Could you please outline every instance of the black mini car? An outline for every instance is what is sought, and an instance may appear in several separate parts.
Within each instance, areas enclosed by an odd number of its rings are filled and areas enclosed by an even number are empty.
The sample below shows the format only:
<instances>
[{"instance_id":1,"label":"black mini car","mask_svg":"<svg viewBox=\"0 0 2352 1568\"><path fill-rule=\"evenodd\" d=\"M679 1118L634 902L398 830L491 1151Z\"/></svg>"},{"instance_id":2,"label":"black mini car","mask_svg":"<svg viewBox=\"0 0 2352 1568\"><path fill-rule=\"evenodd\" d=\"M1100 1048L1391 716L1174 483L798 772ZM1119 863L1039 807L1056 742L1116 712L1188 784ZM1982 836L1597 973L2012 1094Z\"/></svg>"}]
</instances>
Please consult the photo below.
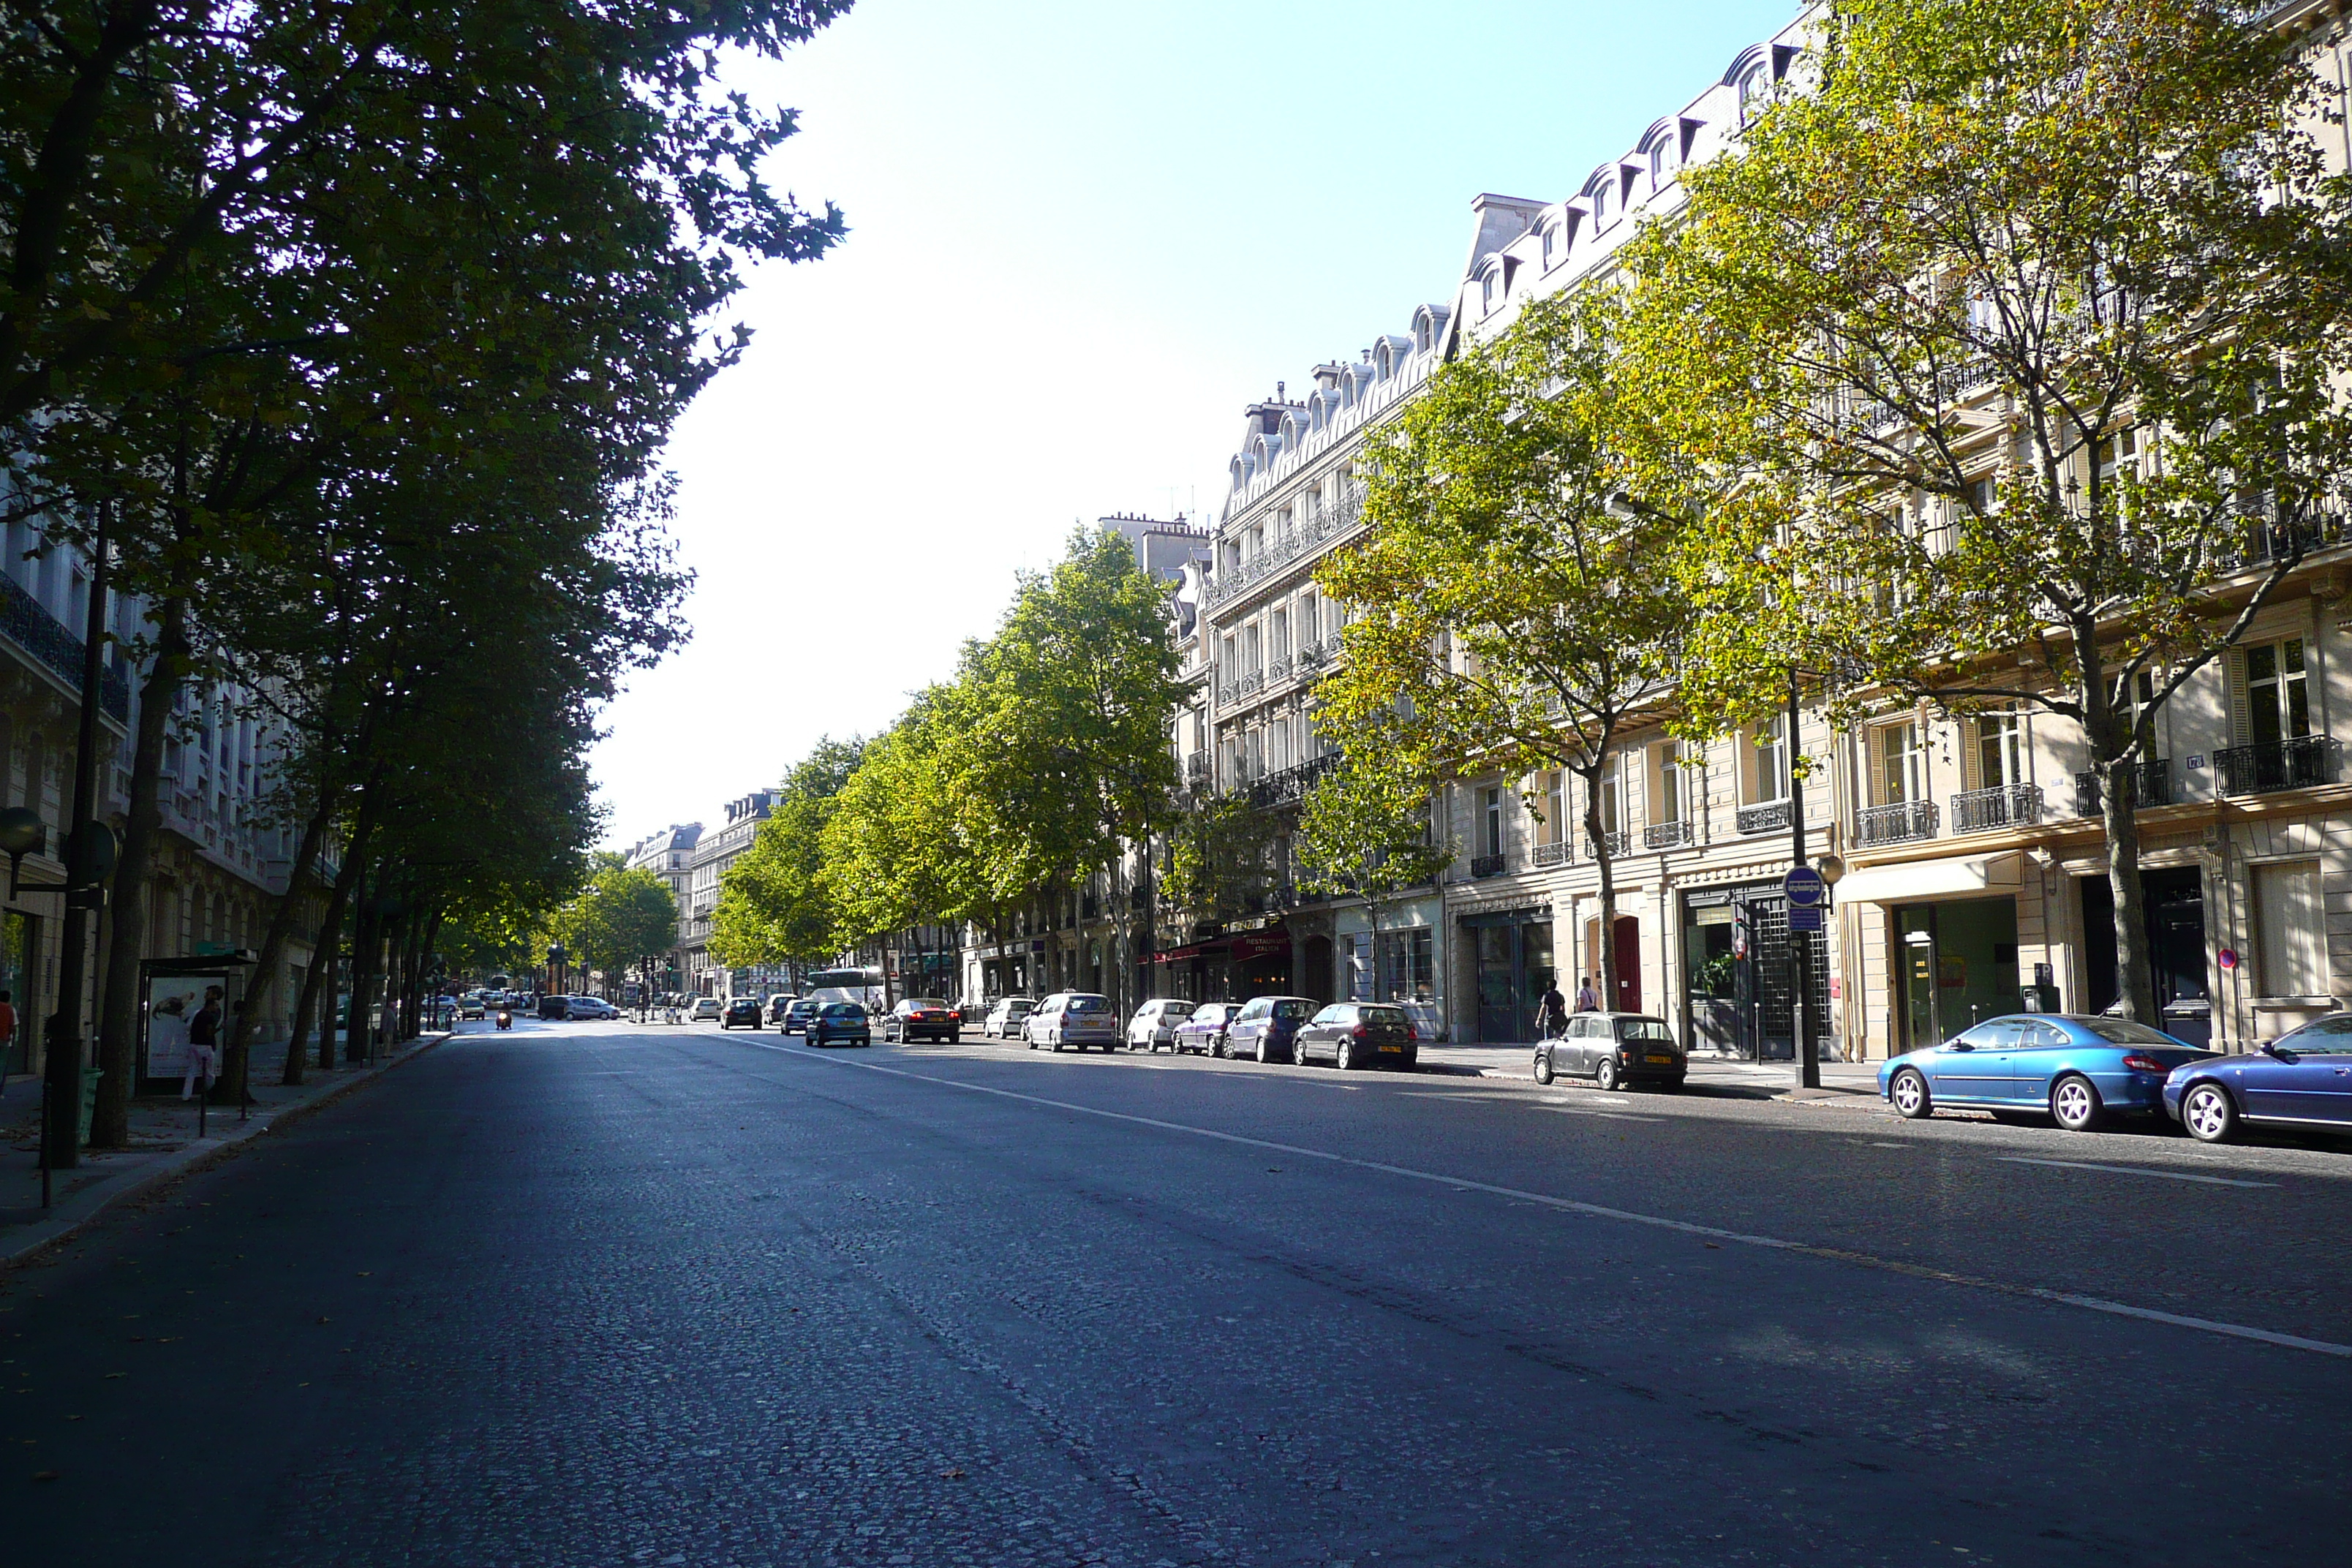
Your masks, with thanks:
<instances>
[{"instance_id":1,"label":"black mini car","mask_svg":"<svg viewBox=\"0 0 2352 1568\"><path fill-rule=\"evenodd\" d=\"M761 1008L758 999L749 996L732 998L727 1005L720 1019L722 1029L731 1028L740 1025L757 1030L761 1026Z\"/></svg>"}]
</instances>

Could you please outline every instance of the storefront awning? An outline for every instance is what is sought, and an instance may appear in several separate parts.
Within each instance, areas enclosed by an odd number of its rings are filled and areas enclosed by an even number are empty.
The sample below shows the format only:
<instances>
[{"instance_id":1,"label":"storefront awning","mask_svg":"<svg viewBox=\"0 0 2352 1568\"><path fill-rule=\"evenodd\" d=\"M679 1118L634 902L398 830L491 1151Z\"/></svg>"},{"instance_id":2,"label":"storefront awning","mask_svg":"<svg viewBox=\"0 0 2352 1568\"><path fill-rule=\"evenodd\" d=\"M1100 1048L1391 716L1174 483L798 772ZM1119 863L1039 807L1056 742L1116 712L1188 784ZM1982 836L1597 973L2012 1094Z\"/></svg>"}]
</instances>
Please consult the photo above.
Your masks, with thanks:
<instances>
[{"instance_id":1,"label":"storefront awning","mask_svg":"<svg viewBox=\"0 0 2352 1568\"><path fill-rule=\"evenodd\" d=\"M1936 898L2015 893L2021 885L2023 866L2021 853L2012 851L1969 857L1948 857L1864 868L1850 872L1835 886L1834 898L1839 904L1864 902L1885 904Z\"/></svg>"}]
</instances>

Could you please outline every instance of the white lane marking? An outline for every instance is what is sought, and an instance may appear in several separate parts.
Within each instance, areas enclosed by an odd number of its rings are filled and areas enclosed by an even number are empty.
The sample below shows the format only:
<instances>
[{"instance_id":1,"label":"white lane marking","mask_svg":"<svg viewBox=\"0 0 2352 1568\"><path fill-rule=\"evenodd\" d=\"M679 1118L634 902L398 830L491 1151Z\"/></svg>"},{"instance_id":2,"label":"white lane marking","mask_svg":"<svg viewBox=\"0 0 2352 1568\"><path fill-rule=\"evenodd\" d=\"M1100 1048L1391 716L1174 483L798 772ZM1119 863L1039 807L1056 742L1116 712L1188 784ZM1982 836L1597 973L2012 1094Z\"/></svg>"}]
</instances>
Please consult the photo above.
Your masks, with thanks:
<instances>
[{"instance_id":1,"label":"white lane marking","mask_svg":"<svg viewBox=\"0 0 2352 1568\"><path fill-rule=\"evenodd\" d=\"M2098 1172L2246 1188L2276 1187L2276 1183L2220 1177L2146 1168L2084 1162L2006 1156L1999 1158L2004 1163Z\"/></svg>"},{"instance_id":2,"label":"white lane marking","mask_svg":"<svg viewBox=\"0 0 2352 1568\"><path fill-rule=\"evenodd\" d=\"M1803 1255L1907 1276L2352 1360L2352 1346L2223 1321L2174 1314L2077 1293L1995 1280L1840 1248L1717 1227L1332 1152L1000 1089L753 1041L737 1041L797 1058L871 1071L948 1088L1392 1175L1401 1178L1524 1201L1559 1210L1769 1250Z\"/></svg>"}]
</instances>

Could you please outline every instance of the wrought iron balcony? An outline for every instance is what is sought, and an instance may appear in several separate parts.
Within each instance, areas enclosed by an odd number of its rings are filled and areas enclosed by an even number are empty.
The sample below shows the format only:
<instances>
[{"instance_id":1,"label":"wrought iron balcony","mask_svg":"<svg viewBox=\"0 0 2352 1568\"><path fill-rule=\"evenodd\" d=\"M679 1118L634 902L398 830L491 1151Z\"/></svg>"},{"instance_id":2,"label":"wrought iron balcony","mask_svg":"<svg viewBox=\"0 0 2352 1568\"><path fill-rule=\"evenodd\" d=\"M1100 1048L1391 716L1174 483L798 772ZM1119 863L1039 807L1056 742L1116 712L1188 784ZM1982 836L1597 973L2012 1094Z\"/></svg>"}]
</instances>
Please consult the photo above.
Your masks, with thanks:
<instances>
[{"instance_id":1,"label":"wrought iron balcony","mask_svg":"<svg viewBox=\"0 0 2352 1568\"><path fill-rule=\"evenodd\" d=\"M1481 879L1498 875L1506 869L1507 863L1507 856L1499 854L1475 856L1468 861L1468 871L1471 878Z\"/></svg>"},{"instance_id":2,"label":"wrought iron balcony","mask_svg":"<svg viewBox=\"0 0 2352 1568\"><path fill-rule=\"evenodd\" d=\"M1935 837L1938 830L1939 813L1933 802L1924 800L1864 808L1856 814L1855 847L1865 847Z\"/></svg>"},{"instance_id":3,"label":"wrought iron balcony","mask_svg":"<svg viewBox=\"0 0 2352 1568\"><path fill-rule=\"evenodd\" d=\"M1784 799L1739 807L1736 816L1738 829L1742 835L1788 829L1792 820L1790 800Z\"/></svg>"},{"instance_id":4,"label":"wrought iron balcony","mask_svg":"<svg viewBox=\"0 0 2352 1568\"><path fill-rule=\"evenodd\" d=\"M1571 858L1570 842L1564 840L1555 843L1536 845L1531 851L1531 863L1538 868L1556 867L1569 863Z\"/></svg>"},{"instance_id":5,"label":"wrought iron balcony","mask_svg":"<svg viewBox=\"0 0 2352 1568\"><path fill-rule=\"evenodd\" d=\"M1332 500L1271 541L1259 553L1248 560L1222 569L1213 574L1204 590L1208 606L1213 608L1254 584L1276 574L1285 566L1318 550L1323 544L1352 530L1360 519L1362 486L1352 482L1343 486Z\"/></svg>"},{"instance_id":6,"label":"wrought iron balcony","mask_svg":"<svg viewBox=\"0 0 2352 1568\"><path fill-rule=\"evenodd\" d=\"M29 591L4 574L0 574L0 631L78 692L82 679L86 646L65 624L49 613ZM101 675L100 710L121 722L129 722L131 684L120 659L109 660Z\"/></svg>"},{"instance_id":7,"label":"wrought iron balcony","mask_svg":"<svg viewBox=\"0 0 2352 1568\"><path fill-rule=\"evenodd\" d=\"M2327 735L2313 735L2220 750L2213 754L2219 790L2224 795L2267 793L2332 784L2336 772L2335 741Z\"/></svg>"},{"instance_id":8,"label":"wrought iron balcony","mask_svg":"<svg viewBox=\"0 0 2352 1568\"><path fill-rule=\"evenodd\" d=\"M2168 758L2145 759L2136 766L2136 805L2141 808L2171 805ZM2078 773L2075 781L2075 811L2078 816L2091 817L2103 814L2103 780L2098 771Z\"/></svg>"},{"instance_id":9,"label":"wrought iron balcony","mask_svg":"<svg viewBox=\"0 0 2352 1568\"><path fill-rule=\"evenodd\" d=\"M1273 806L1298 802L1316 782L1337 766L1340 757L1333 753L1269 773L1256 781L1249 787L1252 805L1261 806Z\"/></svg>"},{"instance_id":10,"label":"wrought iron balcony","mask_svg":"<svg viewBox=\"0 0 2352 1568\"><path fill-rule=\"evenodd\" d=\"M1661 850L1690 846L1696 842L1695 826L1687 821L1677 820L1647 825L1643 830L1643 845L1646 849Z\"/></svg>"},{"instance_id":11,"label":"wrought iron balcony","mask_svg":"<svg viewBox=\"0 0 2352 1568\"><path fill-rule=\"evenodd\" d=\"M1627 831L1605 831L1601 837L1601 843L1606 847L1609 858L1612 860L1624 857L1631 851L1631 835ZM1594 840L1589 834L1584 840L1588 858L1597 860L1601 858Z\"/></svg>"},{"instance_id":12,"label":"wrought iron balcony","mask_svg":"<svg viewBox=\"0 0 2352 1568\"><path fill-rule=\"evenodd\" d=\"M2015 784L1956 794L1951 799L1952 827L1958 835L2039 823L2043 810L2043 795L2038 785Z\"/></svg>"}]
</instances>

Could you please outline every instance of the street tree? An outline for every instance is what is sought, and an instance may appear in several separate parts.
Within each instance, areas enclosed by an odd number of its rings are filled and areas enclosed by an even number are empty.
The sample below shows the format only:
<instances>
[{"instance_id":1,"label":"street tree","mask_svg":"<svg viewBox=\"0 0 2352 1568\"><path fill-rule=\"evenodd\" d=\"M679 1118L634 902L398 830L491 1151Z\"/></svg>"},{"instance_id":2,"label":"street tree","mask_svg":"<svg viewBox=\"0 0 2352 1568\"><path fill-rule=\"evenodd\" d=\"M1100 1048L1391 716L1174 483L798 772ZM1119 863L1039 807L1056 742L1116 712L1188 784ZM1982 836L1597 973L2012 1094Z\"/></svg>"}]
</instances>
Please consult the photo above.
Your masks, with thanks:
<instances>
[{"instance_id":1,"label":"street tree","mask_svg":"<svg viewBox=\"0 0 2352 1568\"><path fill-rule=\"evenodd\" d=\"M582 966L602 970L609 979L649 954L667 951L677 941L677 908L667 880L649 868L630 867L617 855L603 851L593 858L591 878L578 894L554 913L551 931Z\"/></svg>"},{"instance_id":2,"label":"street tree","mask_svg":"<svg viewBox=\"0 0 2352 1568\"><path fill-rule=\"evenodd\" d=\"M730 865L720 884L712 916L709 948L714 959L731 967L770 963L820 963L830 958L839 919L824 865L823 832L866 748L859 740L835 741L827 737L786 775L768 818L761 822L749 848Z\"/></svg>"},{"instance_id":3,"label":"street tree","mask_svg":"<svg viewBox=\"0 0 2352 1568\"><path fill-rule=\"evenodd\" d=\"M1168 587L1140 570L1128 541L1108 528L1074 531L1062 560L1045 573L1025 575L996 637L970 655L975 705L969 787L985 795L1004 843L1030 886L1063 875L1075 880L1103 877L1118 952L1113 998L1124 1008L1130 998L1134 955L1129 873L1135 847L1167 828L1175 818L1178 780L1169 736L1176 705L1192 688L1179 673Z\"/></svg>"},{"instance_id":4,"label":"street tree","mask_svg":"<svg viewBox=\"0 0 2352 1568\"><path fill-rule=\"evenodd\" d=\"M1704 611L1685 673L1692 713L1725 724L1770 710L1797 664L1821 673L1848 714L1869 694L1964 715L2043 712L2080 728L2099 787L2124 1010L2158 1023L2138 868L2137 765L2154 756L2156 717L2192 677L2233 647L2336 512L2352 443L2340 390L2352 373L2351 195L2311 132L2336 110L2294 37L2221 0L1843 0L1826 20L1806 86L1768 110L1727 156L1685 172L1687 216L1640 244L1629 379L1700 470L1717 477L1687 578Z\"/></svg>"},{"instance_id":5,"label":"street tree","mask_svg":"<svg viewBox=\"0 0 2352 1568\"><path fill-rule=\"evenodd\" d=\"M1375 1000L1402 1000L1377 994L1385 916L1402 890L1434 882L1454 857L1452 847L1433 829L1431 781L1393 767L1360 766L1346 761L1317 781L1307 793L1297 823L1304 883L1311 889L1334 895L1363 897L1370 924L1371 973L1366 986Z\"/></svg>"},{"instance_id":6,"label":"street tree","mask_svg":"<svg viewBox=\"0 0 2352 1568\"><path fill-rule=\"evenodd\" d=\"M1602 938L1597 957L1607 994L1615 994L1615 886L1605 804L1629 719L1661 700L1675 674L1688 602L1667 568L1681 527L1673 513L1621 500L1657 463L1623 396L1614 363L1619 300L1598 289L1534 300L1507 331L1434 373L1423 395L1368 444L1363 536L1318 566L1318 585L1350 606L1343 664L1315 689L1322 723L1346 753L1353 781L1338 786L1326 819L1333 824L1412 784L1495 772L1510 780L1562 768L1581 783L1583 837L1598 870Z\"/></svg>"}]
</instances>

